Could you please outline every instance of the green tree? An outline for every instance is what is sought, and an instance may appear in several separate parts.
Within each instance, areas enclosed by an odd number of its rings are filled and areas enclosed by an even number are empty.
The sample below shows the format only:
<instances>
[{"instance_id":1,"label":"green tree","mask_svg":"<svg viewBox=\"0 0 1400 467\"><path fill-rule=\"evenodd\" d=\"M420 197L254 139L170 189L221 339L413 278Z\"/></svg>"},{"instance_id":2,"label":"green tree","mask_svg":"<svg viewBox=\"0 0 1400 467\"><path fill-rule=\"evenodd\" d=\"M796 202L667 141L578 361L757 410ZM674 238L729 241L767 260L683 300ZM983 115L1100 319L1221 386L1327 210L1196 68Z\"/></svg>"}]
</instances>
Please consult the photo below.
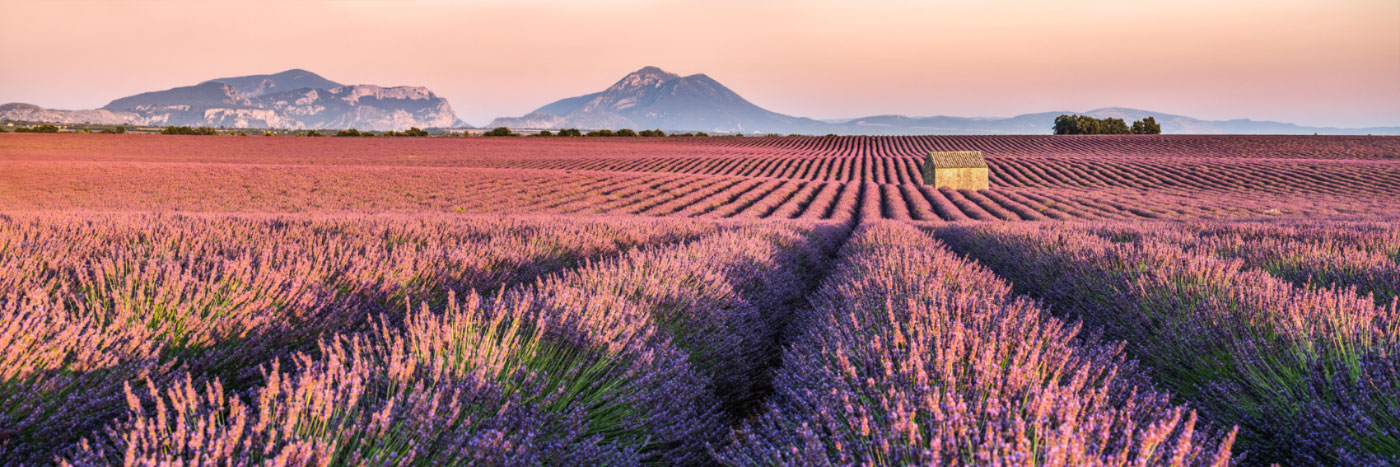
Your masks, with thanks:
<instances>
[{"instance_id":1,"label":"green tree","mask_svg":"<svg viewBox=\"0 0 1400 467\"><path fill-rule=\"evenodd\" d=\"M515 133L506 127L498 127L482 134L483 136L494 137L503 137L520 136L516 133Z\"/></svg>"},{"instance_id":2,"label":"green tree","mask_svg":"<svg viewBox=\"0 0 1400 467\"><path fill-rule=\"evenodd\" d=\"M1161 126L1156 122L1154 117L1150 116L1134 122L1131 131L1132 134L1161 134Z\"/></svg>"},{"instance_id":3,"label":"green tree","mask_svg":"<svg viewBox=\"0 0 1400 467\"><path fill-rule=\"evenodd\" d=\"M215 129L208 127L200 127L194 128L187 126L168 126L159 133L163 135L217 135L217 131Z\"/></svg>"},{"instance_id":4,"label":"green tree","mask_svg":"<svg viewBox=\"0 0 1400 467\"><path fill-rule=\"evenodd\" d=\"M631 129L624 128L616 131L614 136L625 137L637 137L638 133Z\"/></svg>"},{"instance_id":5,"label":"green tree","mask_svg":"<svg viewBox=\"0 0 1400 467\"><path fill-rule=\"evenodd\" d=\"M590 131L584 135L591 137L611 137L616 135L612 130L608 129L602 129L600 130Z\"/></svg>"},{"instance_id":6,"label":"green tree","mask_svg":"<svg viewBox=\"0 0 1400 467\"><path fill-rule=\"evenodd\" d=\"M352 128L337 131L334 135L336 137L358 137L363 135L356 129Z\"/></svg>"},{"instance_id":7,"label":"green tree","mask_svg":"<svg viewBox=\"0 0 1400 467\"><path fill-rule=\"evenodd\" d=\"M541 130L533 135L533 136L540 137L551 137L554 135L548 130Z\"/></svg>"},{"instance_id":8,"label":"green tree","mask_svg":"<svg viewBox=\"0 0 1400 467\"><path fill-rule=\"evenodd\" d=\"M1101 121L1102 129L1101 127L1102 134L1111 134L1115 135L1124 134L1130 134L1130 129L1123 119L1117 118L1106 118Z\"/></svg>"}]
</instances>

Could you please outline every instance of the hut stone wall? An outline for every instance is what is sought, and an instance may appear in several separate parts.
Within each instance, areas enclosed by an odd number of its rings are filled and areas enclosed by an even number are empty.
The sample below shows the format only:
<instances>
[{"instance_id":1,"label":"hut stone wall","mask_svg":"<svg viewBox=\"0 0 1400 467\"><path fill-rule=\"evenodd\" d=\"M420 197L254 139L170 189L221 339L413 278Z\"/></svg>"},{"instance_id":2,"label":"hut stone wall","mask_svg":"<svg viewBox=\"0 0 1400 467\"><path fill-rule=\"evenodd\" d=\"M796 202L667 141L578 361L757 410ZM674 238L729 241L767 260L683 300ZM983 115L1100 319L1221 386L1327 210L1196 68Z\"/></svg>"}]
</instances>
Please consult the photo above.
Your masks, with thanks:
<instances>
[{"instance_id":1,"label":"hut stone wall","mask_svg":"<svg viewBox=\"0 0 1400 467\"><path fill-rule=\"evenodd\" d=\"M930 181L930 175L925 175L925 183L932 185L935 189L940 188L979 190L989 189L989 169L985 168L934 168Z\"/></svg>"},{"instance_id":2,"label":"hut stone wall","mask_svg":"<svg viewBox=\"0 0 1400 467\"><path fill-rule=\"evenodd\" d=\"M982 156L980 151L957 151L953 152L931 152L928 157L923 168L923 175L924 183L932 186L936 189L941 188L979 190L989 189L989 170Z\"/></svg>"}]
</instances>

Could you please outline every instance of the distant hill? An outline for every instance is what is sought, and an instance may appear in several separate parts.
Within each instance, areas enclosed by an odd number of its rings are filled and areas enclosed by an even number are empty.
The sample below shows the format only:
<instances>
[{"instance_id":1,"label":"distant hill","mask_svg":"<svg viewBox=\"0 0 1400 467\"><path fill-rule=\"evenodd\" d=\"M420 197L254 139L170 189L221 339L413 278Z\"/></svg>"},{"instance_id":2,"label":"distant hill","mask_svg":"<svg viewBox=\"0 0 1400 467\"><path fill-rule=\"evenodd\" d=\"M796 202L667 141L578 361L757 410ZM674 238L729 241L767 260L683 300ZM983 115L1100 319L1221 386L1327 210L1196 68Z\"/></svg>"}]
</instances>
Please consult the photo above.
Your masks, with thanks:
<instances>
[{"instance_id":1,"label":"distant hill","mask_svg":"<svg viewBox=\"0 0 1400 467\"><path fill-rule=\"evenodd\" d=\"M521 117L495 119L487 127L503 126L519 128L647 129L654 128L720 132L821 132L828 126L819 121L776 113L753 104L705 74L681 76L648 66L629 74L603 91L555 101Z\"/></svg>"},{"instance_id":2,"label":"distant hill","mask_svg":"<svg viewBox=\"0 0 1400 467\"><path fill-rule=\"evenodd\" d=\"M1027 114L1003 118L978 118L947 116L913 117L898 115L881 115L851 119L817 120L776 113L755 105L703 73L684 77L648 66L629 74L603 91L556 101L523 116L497 118L486 126L538 129L579 128L584 129L657 128L674 131L880 135L917 134L1050 134L1055 116L1076 113L1090 115L1098 118L1115 117L1130 121L1153 115L1166 133L1227 134L1400 134L1400 127L1354 128L1311 127L1279 122L1246 120L1214 121L1128 108L1103 108L1084 112L1062 111Z\"/></svg>"},{"instance_id":3,"label":"distant hill","mask_svg":"<svg viewBox=\"0 0 1400 467\"><path fill-rule=\"evenodd\" d=\"M1102 118L1112 117L1123 119L1128 122L1151 116L1162 126L1163 133L1174 134L1355 134L1400 135L1400 127L1344 128L1303 126L1287 123L1243 119L1218 121L1202 120L1190 117L1136 109L1114 107L1090 110L1085 112L1061 111L1026 114L1004 118L975 118L946 116L916 117L889 115L866 117L848 120L826 120L842 134L890 135L901 134L1050 134L1054 118L1062 114L1079 114Z\"/></svg>"},{"instance_id":4,"label":"distant hill","mask_svg":"<svg viewBox=\"0 0 1400 467\"><path fill-rule=\"evenodd\" d=\"M251 128L328 129L354 128L381 131L419 128L464 126L445 99L422 87L384 87L373 85L342 85L305 70L295 69L280 73L216 79L194 85L143 93L114 100L99 110L66 111L45 109L26 104L10 104L0 107L0 119L70 123L94 123L165 126L176 125Z\"/></svg>"}]
</instances>

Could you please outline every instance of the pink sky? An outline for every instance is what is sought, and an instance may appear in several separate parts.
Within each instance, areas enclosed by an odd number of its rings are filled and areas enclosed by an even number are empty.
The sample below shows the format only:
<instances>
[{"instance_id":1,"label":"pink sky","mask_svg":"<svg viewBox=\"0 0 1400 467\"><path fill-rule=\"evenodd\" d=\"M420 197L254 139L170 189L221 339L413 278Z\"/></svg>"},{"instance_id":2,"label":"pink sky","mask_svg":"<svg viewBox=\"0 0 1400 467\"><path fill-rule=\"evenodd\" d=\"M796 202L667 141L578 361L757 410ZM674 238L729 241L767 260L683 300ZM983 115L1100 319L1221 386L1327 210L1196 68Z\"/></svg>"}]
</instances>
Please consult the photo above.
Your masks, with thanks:
<instances>
[{"instance_id":1,"label":"pink sky","mask_svg":"<svg viewBox=\"0 0 1400 467\"><path fill-rule=\"evenodd\" d=\"M887 114L987 116L1119 106L1212 119L1251 118L1330 126L1400 125L1400 3L1394 0L1101 2L985 1L614 1L595 2L507 1L50 1L6 0L0 12L0 103L18 101L54 108L95 108L117 97L223 77L304 68L345 84L422 85L449 99L461 119L478 126L497 116L517 116L557 99L600 90L629 72L650 64L680 74L706 73L763 108L799 116L834 118Z\"/></svg>"}]
</instances>

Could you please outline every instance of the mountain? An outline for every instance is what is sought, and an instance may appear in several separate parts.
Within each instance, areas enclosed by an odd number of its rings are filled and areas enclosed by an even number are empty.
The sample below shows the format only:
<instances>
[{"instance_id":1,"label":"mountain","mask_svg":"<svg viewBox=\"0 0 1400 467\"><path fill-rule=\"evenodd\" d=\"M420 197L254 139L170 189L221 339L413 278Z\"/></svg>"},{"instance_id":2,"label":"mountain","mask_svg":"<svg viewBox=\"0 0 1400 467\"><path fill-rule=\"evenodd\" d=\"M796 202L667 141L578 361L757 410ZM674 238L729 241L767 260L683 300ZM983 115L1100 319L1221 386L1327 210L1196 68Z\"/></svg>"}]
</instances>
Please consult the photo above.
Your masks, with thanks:
<instances>
[{"instance_id":1,"label":"mountain","mask_svg":"<svg viewBox=\"0 0 1400 467\"><path fill-rule=\"evenodd\" d=\"M44 109L26 104L8 104L0 107L0 119L70 123L120 124L161 126L179 125L244 128L326 129L358 128L376 131L463 126L446 100L423 87L384 87L373 85L342 85L305 70L294 69L280 73L216 79L194 85L143 93L117 99L98 110L65 111Z\"/></svg>"},{"instance_id":2,"label":"mountain","mask_svg":"<svg viewBox=\"0 0 1400 467\"><path fill-rule=\"evenodd\" d=\"M223 83L233 87L239 94L249 98L284 91L288 91L306 88L315 89L328 89L341 87L342 85L305 70L299 69L293 69L279 73L267 75L253 75L247 76L215 79L200 84L213 83Z\"/></svg>"},{"instance_id":3,"label":"mountain","mask_svg":"<svg viewBox=\"0 0 1400 467\"><path fill-rule=\"evenodd\" d=\"M681 76L648 66L627 75L603 91L555 101L521 117L495 119L488 127L504 126L517 128L646 129L653 128L727 132L817 132L828 126L815 120L790 116L769 111L753 104L705 74Z\"/></svg>"}]
</instances>

